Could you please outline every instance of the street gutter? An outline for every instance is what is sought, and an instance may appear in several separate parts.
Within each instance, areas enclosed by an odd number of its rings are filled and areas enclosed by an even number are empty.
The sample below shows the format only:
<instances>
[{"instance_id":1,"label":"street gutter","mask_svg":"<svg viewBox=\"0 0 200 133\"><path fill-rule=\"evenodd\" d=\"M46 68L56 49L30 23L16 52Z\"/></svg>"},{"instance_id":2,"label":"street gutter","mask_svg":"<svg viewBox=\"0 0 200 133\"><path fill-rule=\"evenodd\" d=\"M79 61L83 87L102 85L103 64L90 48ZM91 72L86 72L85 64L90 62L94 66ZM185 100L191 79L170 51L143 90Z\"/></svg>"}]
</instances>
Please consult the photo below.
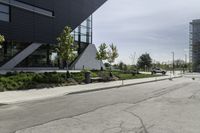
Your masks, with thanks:
<instances>
[{"instance_id":1,"label":"street gutter","mask_svg":"<svg viewBox=\"0 0 200 133\"><path fill-rule=\"evenodd\" d=\"M169 76L168 78L161 79L157 79L149 81L140 82L136 83L132 83L128 84L118 85L110 87L96 88L98 89L86 90L78 91L65 94L66 95L71 95L85 93L94 92L98 91L107 90L111 89L124 87L136 85L142 84L155 82L167 80L170 80ZM170 78L172 79L182 78L184 76L177 76L175 77ZM123 83L123 80L122 81Z\"/></svg>"}]
</instances>

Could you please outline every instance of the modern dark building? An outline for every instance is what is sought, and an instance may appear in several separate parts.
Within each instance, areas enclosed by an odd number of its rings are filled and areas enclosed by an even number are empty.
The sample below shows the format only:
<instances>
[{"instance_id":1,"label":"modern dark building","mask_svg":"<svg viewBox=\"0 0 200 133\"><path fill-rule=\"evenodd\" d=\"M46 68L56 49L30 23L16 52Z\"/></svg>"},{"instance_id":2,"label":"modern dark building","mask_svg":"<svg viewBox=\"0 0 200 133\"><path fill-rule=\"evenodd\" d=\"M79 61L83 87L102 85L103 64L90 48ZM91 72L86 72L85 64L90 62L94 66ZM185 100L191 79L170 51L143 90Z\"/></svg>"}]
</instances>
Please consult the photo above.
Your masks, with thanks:
<instances>
[{"instance_id":1,"label":"modern dark building","mask_svg":"<svg viewBox=\"0 0 200 133\"><path fill-rule=\"evenodd\" d=\"M200 19L196 19L198 20L193 20L190 24L190 62L192 65L192 70L195 72L200 72Z\"/></svg>"},{"instance_id":2,"label":"modern dark building","mask_svg":"<svg viewBox=\"0 0 200 133\"><path fill-rule=\"evenodd\" d=\"M105 0L39 0L0 0L0 34L4 35L6 40L2 46L0 46L0 69L18 69L47 68L55 69L59 68L59 61L55 52L54 48L56 45L56 39L62 31L65 26L68 26L72 28L73 32L71 34L75 37L75 42L78 46L78 51L76 51L78 56L76 60L71 63L71 69L80 69L84 68L97 69L99 68L99 62L95 58L96 53L96 49L92 42L92 13L96 10L103 4L107 1Z\"/></svg>"}]
</instances>

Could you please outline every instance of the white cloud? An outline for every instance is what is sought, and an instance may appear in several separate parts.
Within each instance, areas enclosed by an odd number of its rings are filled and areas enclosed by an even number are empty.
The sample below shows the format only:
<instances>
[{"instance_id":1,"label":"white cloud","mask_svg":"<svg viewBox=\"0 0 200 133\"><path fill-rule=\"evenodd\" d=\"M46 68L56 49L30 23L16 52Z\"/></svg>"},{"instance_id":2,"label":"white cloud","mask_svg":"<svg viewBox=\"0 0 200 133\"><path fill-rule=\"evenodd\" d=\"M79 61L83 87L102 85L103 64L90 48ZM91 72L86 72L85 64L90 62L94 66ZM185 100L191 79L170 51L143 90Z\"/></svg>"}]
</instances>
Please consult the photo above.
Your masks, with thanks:
<instances>
[{"instance_id":1,"label":"white cloud","mask_svg":"<svg viewBox=\"0 0 200 133\"><path fill-rule=\"evenodd\" d=\"M118 45L121 57L117 60L123 60L128 63L132 62L128 57L135 52L139 55L145 52L149 52L156 60L163 60L168 61L171 57L171 51L175 51L177 58L184 58L184 49L187 49L189 44L189 22L193 19L200 17L200 7L199 9L200 1L198 0L175 0L171 1L167 0L108 0L94 15L94 43L98 45L103 42L110 43L114 43Z\"/></svg>"}]
</instances>

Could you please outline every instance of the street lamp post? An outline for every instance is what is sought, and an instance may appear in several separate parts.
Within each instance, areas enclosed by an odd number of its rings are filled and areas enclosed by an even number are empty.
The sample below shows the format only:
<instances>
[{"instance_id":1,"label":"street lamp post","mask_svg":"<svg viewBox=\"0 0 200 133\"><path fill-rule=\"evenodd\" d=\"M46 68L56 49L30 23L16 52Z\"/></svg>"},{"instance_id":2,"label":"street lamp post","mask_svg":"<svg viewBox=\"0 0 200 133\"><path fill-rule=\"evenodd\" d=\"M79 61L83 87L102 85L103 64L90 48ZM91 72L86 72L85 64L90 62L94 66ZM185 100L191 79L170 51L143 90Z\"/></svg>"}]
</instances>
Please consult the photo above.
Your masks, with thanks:
<instances>
[{"instance_id":1,"label":"street lamp post","mask_svg":"<svg viewBox=\"0 0 200 133\"><path fill-rule=\"evenodd\" d=\"M189 52L188 49L184 49L185 57L184 70L186 71L184 72L185 74L188 70L188 63L187 65L188 59L187 61L188 57L187 53Z\"/></svg>"},{"instance_id":2,"label":"street lamp post","mask_svg":"<svg viewBox=\"0 0 200 133\"><path fill-rule=\"evenodd\" d=\"M188 71L188 59L187 61L188 57L187 53L185 53L185 63L186 71Z\"/></svg>"},{"instance_id":3,"label":"street lamp post","mask_svg":"<svg viewBox=\"0 0 200 133\"><path fill-rule=\"evenodd\" d=\"M187 54L185 52L185 62L184 69L184 73L187 72Z\"/></svg>"},{"instance_id":4,"label":"street lamp post","mask_svg":"<svg viewBox=\"0 0 200 133\"><path fill-rule=\"evenodd\" d=\"M175 68L174 57L175 53L173 52L172 52L173 64L173 75L175 75Z\"/></svg>"}]
</instances>

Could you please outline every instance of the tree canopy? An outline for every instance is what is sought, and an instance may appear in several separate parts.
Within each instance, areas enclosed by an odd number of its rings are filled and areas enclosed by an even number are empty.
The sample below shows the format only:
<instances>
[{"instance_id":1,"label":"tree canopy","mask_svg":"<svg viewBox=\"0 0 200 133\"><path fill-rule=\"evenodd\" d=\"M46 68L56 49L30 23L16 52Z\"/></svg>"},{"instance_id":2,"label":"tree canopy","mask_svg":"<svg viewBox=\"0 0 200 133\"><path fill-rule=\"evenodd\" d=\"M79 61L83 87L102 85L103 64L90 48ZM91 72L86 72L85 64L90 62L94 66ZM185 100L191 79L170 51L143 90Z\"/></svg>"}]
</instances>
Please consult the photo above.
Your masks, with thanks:
<instances>
[{"instance_id":1,"label":"tree canopy","mask_svg":"<svg viewBox=\"0 0 200 133\"><path fill-rule=\"evenodd\" d=\"M144 53L146 54L142 54L139 58L137 64L137 66L141 69L150 68L152 64L152 59L148 53Z\"/></svg>"},{"instance_id":2,"label":"tree canopy","mask_svg":"<svg viewBox=\"0 0 200 133\"><path fill-rule=\"evenodd\" d=\"M113 43L112 45L111 43L110 48L107 53L107 59L110 64L114 63L116 58L120 57L119 56L117 48Z\"/></svg>"},{"instance_id":3,"label":"tree canopy","mask_svg":"<svg viewBox=\"0 0 200 133\"><path fill-rule=\"evenodd\" d=\"M5 40L4 36L0 34L0 44L4 42Z\"/></svg>"},{"instance_id":4,"label":"tree canopy","mask_svg":"<svg viewBox=\"0 0 200 133\"><path fill-rule=\"evenodd\" d=\"M59 56L62 60L67 62L68 63L74 60L76 57L75 50L76 52L77 48L74 44L74 38L71 34L71 30L72 32L71 28L66 26L63 31L57 39L58 43L58 48L57 46L56 50Z\"/></svg>"},{"instance_id":5,"label":"tree canopy","mask_svg":"<svg viewBox=\"0 0 200 133\"><path fill-rule=\"evenodd\" d=\"M99 60L106 60L108 58L107 55L107 50L108 46L104 43L100 45L99 48L98 52L96 54L96 59Z\"/></svg>"},{"instance_id":6,"label":"tree canopy","mask_svg":"<svg viewBox=\"0 0 200 133\"><path fill-rule=\"evenodd\" d=\"M75 52L77 48L76 47L74 44L74 38L71 34L71 28L66 26L63 31L57 39L58 43L58 45L56 49L57 52L60 59L60 63L63 67L64 66L63 63L64 61L66 64L67 71L66 76L66 78L69 78L70 77L69 70L69 63L70 63L75 60L75 59L77 55Z\"/></svg>"}]
</instances>

